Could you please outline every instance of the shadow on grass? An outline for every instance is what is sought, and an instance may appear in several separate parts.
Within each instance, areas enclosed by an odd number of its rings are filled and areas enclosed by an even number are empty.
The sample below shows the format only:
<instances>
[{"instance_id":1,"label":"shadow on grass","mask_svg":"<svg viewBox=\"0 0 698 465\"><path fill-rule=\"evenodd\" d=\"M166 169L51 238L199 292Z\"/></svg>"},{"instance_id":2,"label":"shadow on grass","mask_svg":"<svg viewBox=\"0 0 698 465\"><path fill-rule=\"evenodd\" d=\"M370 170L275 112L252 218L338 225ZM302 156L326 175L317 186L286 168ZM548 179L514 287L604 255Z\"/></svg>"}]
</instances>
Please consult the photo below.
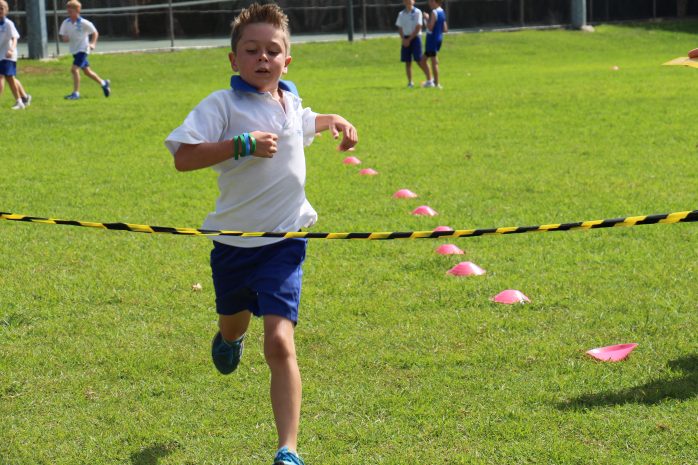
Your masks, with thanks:
<instances>
[{"instance_id":1,"label":"shadow on grass","mask_svg":"<svg viewBox=\"0 0 698 465\"><path fill-rule=\"evenodd\" d=\"M690 355L669 361L667 365L673 370L684 372L680 377L666 380L660 379L638 386L615 391L608 391L595 394L587 394L562 402L557 406L561 409L576 409L595 408L633 403L653 405L668 399L681 400L686 400L698 395L698 355Z\"/></svg>"},{"instance_id":2,"label":"shadow on grass","mask_svg":"<svg viewBox=\"0 0 698 465\"><path fill-rule=\"evenodd\" d=\"M662 20L658 21L631 21L615 23L608 23L615 26L650 30L664 31L697 34L698 34L698 21L694 20Z\"/></svg>"},{"instance_id":3,"label":"shadow on grass","mask_svg":"<svg viewBox=\"0 0 698 465\"><path fill-rule=\"evenodd\" d=\"M133 465L158 465L159 459L168 455L178 447L178 444L176 443L158 444L143 449L138 452L131 454L130 460Z\"/></svg>"}]
</instances>

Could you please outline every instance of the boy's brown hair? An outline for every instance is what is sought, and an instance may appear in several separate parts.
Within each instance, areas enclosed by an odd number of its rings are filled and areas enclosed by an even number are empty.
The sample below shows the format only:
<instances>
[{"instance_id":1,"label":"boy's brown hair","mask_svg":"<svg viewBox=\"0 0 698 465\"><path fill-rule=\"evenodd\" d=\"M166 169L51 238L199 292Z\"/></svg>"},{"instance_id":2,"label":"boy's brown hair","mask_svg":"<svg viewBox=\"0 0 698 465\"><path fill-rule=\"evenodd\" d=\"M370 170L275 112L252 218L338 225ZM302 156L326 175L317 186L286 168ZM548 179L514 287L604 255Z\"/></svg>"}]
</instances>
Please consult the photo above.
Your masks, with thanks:
<instances>
[{"instance_id":1,"label":"boy's brown hair","mask_svg":"<svg viewBox=\"0 0 698 465\"><path fill-rule=\"evenodd\" d=\"M245 27L250 24L257 23L266 23L270 24L284 33L284 43L287 56L290 52L290 31L288 23L288 17L278 5L273 3L262 5L258 3L254 3L242 11L232 22L231 45L232 51L236 53L236 48L242 36Z\"/></svg>"},{"instance_id":2,"label":"boy's brown hair","mask_svg":"<svg viewBox=\"0 0 698 465\"><path fill-rule=\"evenodd\" d=\"M79 11L81 10L81 3L77 0L69 0L66 5L66 9L75 9Z\"/></svg>"}]
</instances>

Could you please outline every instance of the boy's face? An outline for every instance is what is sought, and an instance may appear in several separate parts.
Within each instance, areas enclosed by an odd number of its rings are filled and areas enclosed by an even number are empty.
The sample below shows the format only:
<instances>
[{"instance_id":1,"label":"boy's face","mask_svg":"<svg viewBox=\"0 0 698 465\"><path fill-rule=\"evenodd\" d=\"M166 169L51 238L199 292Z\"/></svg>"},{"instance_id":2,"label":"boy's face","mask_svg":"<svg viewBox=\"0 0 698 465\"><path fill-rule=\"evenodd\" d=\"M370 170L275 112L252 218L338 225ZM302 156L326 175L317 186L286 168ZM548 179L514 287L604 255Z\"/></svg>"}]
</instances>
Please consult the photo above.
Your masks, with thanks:
<instances>
[{"instance_id":1,"label":"boy's face","mask_svg":"<svg viewBox=\"0 0 698 465\"><path fill-rule=\"evenodd\" d=\"M74 7L69 7L67 8L67 12L68 14L70 19L74 21L79 17L79 9Z\"/></svg>"},{"instance_id":2,"label":"boy's face","mask_svg":"<svg viewBox=\"0 0 698 465\"><path fill-rule=\"evenodd\" d=\"M4 19L8 11L8 9L4 4L0 3L0 19Z\"/></svg>"},{"instance_id":3,"label":"boy's face","mask_svg":"<svg viewBox=\"0 0 698 465\"><path fill-rule=\"evenodd\" d=\"M231 52L229 56L233 70L239 73L243 80L261 92L272 92L277 90L280 77L287 72L287 68L291 61L291 57L287 55L284 32L267 23L253 23L244 27L243 32L235 51Z\"/></svg>"},{"instance_id":4,"label":"boy's face","mask_svg":"<svg viewBox=\"0 0 698 465\"><path fill-rule=\"evenodd\" d=\"M414 4L414 0L403 0L403 2L405 6L406 9L410 10L413 8Z\"/></svg>"}]
</instances>

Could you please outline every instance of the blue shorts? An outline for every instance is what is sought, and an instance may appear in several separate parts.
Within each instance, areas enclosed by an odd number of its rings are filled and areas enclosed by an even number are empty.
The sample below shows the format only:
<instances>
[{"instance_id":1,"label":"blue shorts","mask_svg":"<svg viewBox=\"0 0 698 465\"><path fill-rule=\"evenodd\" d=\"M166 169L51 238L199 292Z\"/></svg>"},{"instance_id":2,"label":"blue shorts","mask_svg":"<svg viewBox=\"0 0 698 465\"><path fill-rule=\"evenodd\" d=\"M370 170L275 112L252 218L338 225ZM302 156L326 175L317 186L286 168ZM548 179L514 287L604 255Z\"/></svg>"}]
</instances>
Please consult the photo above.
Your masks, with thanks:
<instances>
[{"instance_id":1,"label":"blue shorts","mask_svg":"<svg viewBox=\"0 0 698 465\"><path fill-rule=\"evenodd\" d=\"M408 47L401 47L401 62L411 62L413 57L415 61L420 61L422 56L422 44L420 36L416 36L410 43Z\"/></svg>"},{"instance_id":2,"label":"blue shorts","mask_svg":"<svg viewBox=\"0 0 698 465\"><path fill-rule=\"evenodd\" d=\"M425 55L429 57L438 55L437 53L440 49L442 44L441 40L437 41L431 34L428 34L426 39L425 48Z\"/></svg>"},{"instance_id":3,"label":"blue shorts","mask_svg":"<svg viewBox=\"0 0 698 465\"><path fill-rule=\"evenodd\" d=\"M74 58L73 65L78 67L79 68L83 69L89 67L89 63L87 58L88 54L84 52L79 52L73 55Z\"/></svg>"},{"instance_id":4,"label":"blue shorts","mask_svg":"<svg viewBox=\"0 0 698 465\"><path fill-rule=\"evenodd\" d=\"M0 75L5 76L16 76L16 62L9 60L0 60Z\"/></svg>"},{"instance_id":5,"label":"blue shorts","mask_svg":"<svg viewBox=\"0 0 698 465\"><path fill-rule=\"evenodd\" d=\"M298 319L302 278L302 265L306 256L307 239L292 238L261 247L245 248L227 245L215 241L210 260L215 291L217 313L224 315L232 315L248 309L254 316L275 315L283 317L296 323Z\"/></svg>"}]
</instances>

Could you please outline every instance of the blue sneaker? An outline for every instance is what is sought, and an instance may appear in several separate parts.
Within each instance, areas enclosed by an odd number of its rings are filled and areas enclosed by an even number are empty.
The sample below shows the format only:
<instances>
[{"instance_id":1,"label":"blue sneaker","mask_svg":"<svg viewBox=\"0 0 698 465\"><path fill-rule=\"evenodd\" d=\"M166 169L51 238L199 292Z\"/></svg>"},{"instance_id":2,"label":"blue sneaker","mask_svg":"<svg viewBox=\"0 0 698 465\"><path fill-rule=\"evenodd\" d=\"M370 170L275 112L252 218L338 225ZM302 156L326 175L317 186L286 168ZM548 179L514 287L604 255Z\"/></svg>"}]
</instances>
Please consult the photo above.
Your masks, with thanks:
<instances>
[{"instance_id":1,"label":"blue sneaker","mask_svg":"<svg viewBox=\"0 0 698 465\"><path fill-rule=\"evenodd\" d=\"M305 465L304 461L295 453L289 450L288 447L285 446L278 450L274 459L273 465Z\"/></svg>"},{"instance_id":2,"label":"blue sneaker","mask_svg":"<svg viewBox=\"0 0 698 465\"><path fill-rule=\"evenodd\" d=\"M238 341L231 343L224 341L219 331L215 336L212 342L212 357L214 365L221 374L230 374L236 369L240 361L243 352L244 342L243 340L244 336Z\"/></svg>"},{"instance_id":3,"label":"blue sneaker","mask_svg":"<svg viewBox=\"0 0 698 465\"><path fill-rule=\"evenodd\" d=\"M109 97L111 92L110 87L110 81L108 80L103 81L105 82L103 86L102 87L103 92L105 97Z\"/></svg>"},{"instance_id":4,"label":"blue sneaker","mask_svg":"<svg viewBox=\"0 0 698 465\"><path fill-rule=\"evenodd\" d=\"M75 92L72 92L72 93L64 97L64 99L71 100L76 100L80 98L80 97L79 93Z\"/></svg>"}]
</instances>

